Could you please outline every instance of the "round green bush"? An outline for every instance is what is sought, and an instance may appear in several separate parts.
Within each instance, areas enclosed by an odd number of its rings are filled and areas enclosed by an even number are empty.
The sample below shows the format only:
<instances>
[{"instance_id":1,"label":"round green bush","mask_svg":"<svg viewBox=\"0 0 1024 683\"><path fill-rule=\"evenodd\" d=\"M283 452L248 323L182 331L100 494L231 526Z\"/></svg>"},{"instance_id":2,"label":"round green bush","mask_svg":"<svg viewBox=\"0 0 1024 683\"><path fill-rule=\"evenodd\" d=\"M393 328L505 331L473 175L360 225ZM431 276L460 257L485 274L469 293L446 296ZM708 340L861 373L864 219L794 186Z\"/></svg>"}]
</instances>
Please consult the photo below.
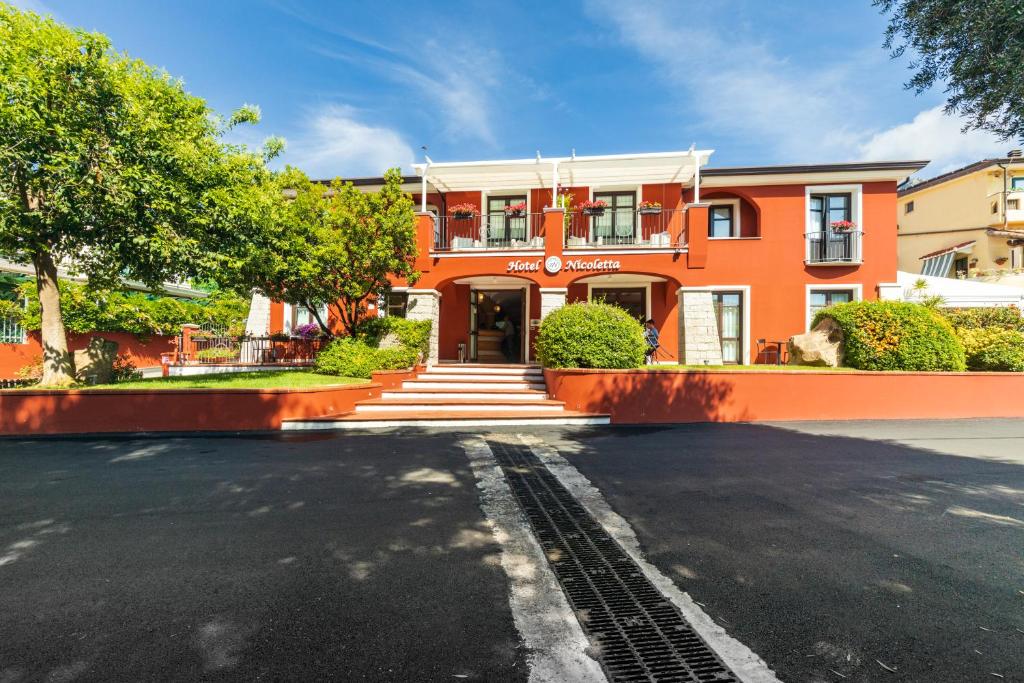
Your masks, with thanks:
<instances>
[{"instance_id":1,"label":"round green bush","mask_svg":"<svg viewBox=\"0 0 1024 683\"><path fill-rule=\"evenodd\" d=\"M637 368L643 366L646 347L642 326L623 309L613 305L597 302L570 304L554 311L545 318L540 328L536 342L537 357L542 365L553 368L607 368L618 369Z\"/></svg>"},{"instance_id":2,"label":"round green bush","mask_svg":"<svg viewBox=\"0 0 1024 683\"><path fill-rule=\"evenodd\" d=\"M950 324L931 308L916 303L888 301L863 301L835 305L818 312L811 326L816 326L823 318L831 318L840 326L844 335L845 364L850 367L867 370L944 371L962 371L966 369L964 350Z\"/></svg>"},{"instance_id":3,"label":"round green bush","mask_svg":"<svg viewBox=\"0 0 1024 683\"><path fill-rule=\"evenodd\" d=\"M1024 371L1024 333L1016 330L995 326L976 328L957 328L956 332L965 350L967 367L972 370L983 371L1005 371L1020 372Z\"/></svg>"},{"instance_id":4,"label":"round green bush","mask_svg":"<svg viewBox=\"0 0 1024 683\"><path fill-rule=\"evenodd\" d=\"M400 347L381 349L373 347L361 340L346 337L334 340L319 352L314 363L314 371L321 374L363 378L370 378L373 371L411 368L417 361L418 351L407 347Z\"/></svg>"}]
</instances>

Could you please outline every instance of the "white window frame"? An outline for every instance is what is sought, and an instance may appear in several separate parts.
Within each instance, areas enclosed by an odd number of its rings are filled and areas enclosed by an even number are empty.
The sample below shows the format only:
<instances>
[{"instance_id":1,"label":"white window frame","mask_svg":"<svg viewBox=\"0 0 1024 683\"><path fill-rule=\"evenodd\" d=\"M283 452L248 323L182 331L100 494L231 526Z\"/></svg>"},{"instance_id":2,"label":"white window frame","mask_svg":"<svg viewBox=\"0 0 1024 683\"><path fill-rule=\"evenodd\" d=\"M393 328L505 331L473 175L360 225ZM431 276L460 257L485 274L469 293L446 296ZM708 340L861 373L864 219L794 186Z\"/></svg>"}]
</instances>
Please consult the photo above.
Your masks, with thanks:
<instances>
[{"instance_id":1,"label":"white window frame","mask_svg":"<svg viewBox=\"0 0 1024 683\"><path fill-rule=\"evenodd\" d=\"M740 213L741 203L740 198L713 198L706 200L709 205L708 212L708 225L710 230L712 223L712 210L717 206L731 206L732 210L733 222L732 229L733 235L726 237L712 237L709 233L708 240L731 240L740 239L742 234L741 219Z\"/></svg>"},{"instance_id":2,"label":"white window frame","mask_svg":"<svg viewBox=\"0 0 1024 683\"><path fill-rule=\"evenodd\" d=\"M848 184L846 185L831 185L805 186L805 234L812 232L812 227L817 228L811 224L811 196L817 194L834 194L849 193L851 197L851 221L856 224L858 231L863 231L862 219L863 211L863 184Z\"/></svg>"},{"instance_id":3,"label":"white window frame","mask_svg":"<svg viewBox=\"0 0 1024 683\"><path fill-rule=\"evenodd\" d=\"M853 291L853 296L852 301L863 301L863 287L862 283L849 283L845 284L805 284L805 329L809 331L811 323L812 317L810 309L810 298L812 291L823 291L827 290L836 291Z\"/></svg>"},{"instance_id":4,"label":"white window frame","mask_svg":"<svg viewBox=\"0 0 1024 683\"><path fill-rule=\"evenodd\" d=\"M709 286L688 286L680 287L676 292L699 291L717 292L721 291L728 292L741 292L743 300L743 336L742 359L741 365L751 365L751 341L752 337L751 322L752 298L751 285L711 285ZM682 316L681 309L677 315Z\"/></svg>"}]
</instances>

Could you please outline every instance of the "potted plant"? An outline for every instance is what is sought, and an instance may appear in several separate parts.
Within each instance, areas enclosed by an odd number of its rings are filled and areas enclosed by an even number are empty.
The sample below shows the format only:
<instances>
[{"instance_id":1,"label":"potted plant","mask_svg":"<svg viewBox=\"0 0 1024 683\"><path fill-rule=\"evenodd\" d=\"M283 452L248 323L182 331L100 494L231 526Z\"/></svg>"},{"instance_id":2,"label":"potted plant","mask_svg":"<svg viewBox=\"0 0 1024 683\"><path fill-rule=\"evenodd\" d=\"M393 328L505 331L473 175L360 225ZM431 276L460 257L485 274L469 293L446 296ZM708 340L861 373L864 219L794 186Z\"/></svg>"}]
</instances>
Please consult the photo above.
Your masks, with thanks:
<instances>
[{"instance_id":1,"label":"potted plant","mask_svg":"<svg viewBox=\"0 0 1024 683\"><path fill-rule=\"evenodd\" d=\"M527 206L525 202L520 202L504 206L504 210L506 217L521 217L525 214Z\"/></svg>"},{"instance_id":2,"label":"potted plant","mask_svg":"<svg viewBox=\"0 0 1024 683\"><path fill-rule=\"evenodd\" d=\"M296 327L293 331L294 336L306 340L310 340L315 339L321 336L322 331L318 323L314 322L310 322Z\"/></svg>"},{"instance_id":3,"label":"potted plant","mask_svg":"<svg viewBox=\"0 0 1024 683\"><path fill-rule=\"evenodd\" d=\"M831 229L835 232L840 232L842 233L854 231L857 227L856 223L846 220L840 220L838 221L832 221L830 224Z\"/></svg>"},{"instance_id":4,"label":"potted plant","mask_svg":"<svg viewBox=\"0 0 1024 683\"><path fill-rule=\"evenodd\" d=\"M662 207L660 203L655 201L645 201L640 202L638 206L639 213L643 215L653 215L660 214L662 210Z\"/></svg>"},{"instance_id":5,"label":"potted plant","mask_svg":"<svg viewBox=\"0 0 1024 683\"><path fill-rule=\"evenodd\" d=\"M473 218L477 212L477 207L469 203L454 204L450 209L453 217L461 220Z\"/></svg>"},{"instance_id":6,"label":"potted plant","mask_svg":"<svg viewBox=\"0 0 1024 683\"><path fill-rule=\"evenodd\" d=\"M591 216L602 216L607 208L607 202L600 200L590 200L582 202L578 205L584 215Z\"/></svg>"},{"instance_id":7,"label":"potted plant","mask_svg":"<svg viewBox=\"0 0 1024 683\"><path fill-rule=\"evenodd\" d=\"M1001 266L1005 264L1008 260L1008 257L998 257L994 260L996 264Z\"/></svg>"}]
</instances>

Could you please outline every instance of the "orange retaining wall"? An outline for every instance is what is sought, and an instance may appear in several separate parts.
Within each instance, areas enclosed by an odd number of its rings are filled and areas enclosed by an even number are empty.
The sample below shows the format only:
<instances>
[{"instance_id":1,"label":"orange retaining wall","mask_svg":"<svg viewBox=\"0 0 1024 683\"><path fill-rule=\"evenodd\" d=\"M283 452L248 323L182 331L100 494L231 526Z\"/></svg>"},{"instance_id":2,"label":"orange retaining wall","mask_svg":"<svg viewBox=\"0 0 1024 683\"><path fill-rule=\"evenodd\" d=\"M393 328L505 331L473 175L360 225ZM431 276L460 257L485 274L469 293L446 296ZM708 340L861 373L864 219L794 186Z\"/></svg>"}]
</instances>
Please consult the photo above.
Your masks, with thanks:
<instances>
[{"instance_id":1,"label":"orange retaining wall","mask_svg":"<svg viewBox=\"0 0 1024 683\"><path fill-rule=\"evenodd\" d=\"M374 373L374 380L361 384L295 389L190 389L136 390L89 389L77 390L0 390L0 435L28 435L103 433L278 430L283 419L320 417L352 410L356 401L379 397L383 388L397 385L416 374L411 371Z\"/></svg>"},{"instance_id":2,"label":"orange retaining wall","mask_svg":"<svg viewBox=\"0 0 1024 683\"><path fill-rule=\"evenodd\" d=\"M138 368L160 366L160 353L175 351L177 337L154 335L140 338L133 334L121 332L95 332L82 334L76 333L68 333L68 348L73 351L85 348L94 336L118 342L119 346L118 353L127 355ZM0 379L8 379L16 377L17 371L29 365L42 356L42 349L38 332L28 332L26 344L0 344Z\"/></svg>"},{"instance_id":3,"label":"orange retaining wall","mask_svg":"<svg viewBox=\"0 0 1024 683\"><path fill-rule=\"evenodd\" d=\"M765 370L767 371L583 370L544 370L550 397L566 402L566 409L610 414L613 424L711 422L882 419L928 419L994 417L1024 417L1024 405L1012 398L1024 394L1024 373L904 373Z\"/></svg>"}]
</instances>

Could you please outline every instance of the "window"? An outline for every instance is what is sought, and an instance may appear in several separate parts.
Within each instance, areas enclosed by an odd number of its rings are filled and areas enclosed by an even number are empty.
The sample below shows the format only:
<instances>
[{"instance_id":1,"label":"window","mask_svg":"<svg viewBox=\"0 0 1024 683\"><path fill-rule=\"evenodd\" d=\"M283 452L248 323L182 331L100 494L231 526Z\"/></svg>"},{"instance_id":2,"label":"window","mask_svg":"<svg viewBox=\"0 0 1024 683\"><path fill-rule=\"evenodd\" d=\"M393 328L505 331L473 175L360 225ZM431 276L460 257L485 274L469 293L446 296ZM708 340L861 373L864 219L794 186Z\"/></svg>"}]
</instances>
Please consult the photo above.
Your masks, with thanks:
<instances>
[{"instance_id":1,"label":"window","mask_svg":"<svg viewBox=\"0 0 1024 683\"><path fill-rule=\"evenodd\" d=\"M505 211L505 207L515 204L526 203L528 198L524 195L511 196L488 197L487 204L488 218L486 228L486 238L488 246L511 246L513 241L525 242L527 238L527 225L528 217L525 212L519 216L510 216Z\"/></svg>"},{"instance_id":2,"label":"window","mask_svg":"<svg viewBox=\"0 0 1024 683\"><path fill-rule=\"evenodd\" d=\"M387 295L384 310L384 314L389 317L396 317L405 318L407 313L408 299L408 294L404 292L389 292Z\"/></svg>"},{"instance_id":3,"label":"window","mask_svg":"<svg viewBox=\"0 0 1024 683\"><path fill-rule=\"evenodd\" d=\"M632 192L595 193L594 201L604 201L608 205L603 215L593 217L592 227L595 240L603 244L633 244L636 240L636 194Z\"/></svg>"},{"instance_id":4,"label":"window","mask_svg":"<svg viewBox=\"0 0 1024 683\"><path fill-rule=\"evenodd\" d=\"M714 238L727 238L736 237L735 228L734 205L712 205L710 209L709 237Z\"/></svg>"},{"instance_id":5,"label":"window","mask_svg":"<svg viewBox=\"0 0 1024 683\"><path fill-rule=\"evenodd\" d=\"M1024 267L1024 247L1020 246L1012 246L1010 249L1010 261L1011 269L1019 269Z\"/></svg>"},{"instance_id":6,"label":"window","mask_svg":"<svg viewBox=\"0 0 1024 683\"><path fill-rule=\"evenodd\" d=\"M15 344L23 344L27 342L25 329L13 319L0 315L0 343ZM17 287L21 283L21 279L10 279L3 277L0 281L0 300L18 302ZM27 303L23 300L19 302L23 307Z\"/></svg>"},{"instance_id":7,"label":"window","mask_svg":"<svg viewBox=\"0 0 1024 683\"><path fill-rule=\"evenodd\" d=\"M1011 189L1015 191L1018 190L1024 190L1024 176L1017 176L1011 178Z\"/></svg>"},{"instance_id":8,"label":"window","mask_svg":"<svg viewBox=\"0 0 1024 683\"><path fill-rule=\"evenodd\" d=\"M743 357L742 343L743 335L743 294L739 292L723 292L712 292L712 299L717 321L723 361L726 364L739 364Z\"/></svg>"},{"instance_id":9,"label":"window","mask_svg":"<svg viewBox=\"0 0 1024 683\"><path fill-rule=\"evenodd\" d=\"M292 306L291 325L286 331L291 332L304 325L311 324L315 324L319 325L316 318L313 314L307 307L300 305ZM318 312L325 325L328 321L327 317L328 315L327 306L325 305L319 308Z\"/></svg>"},{"instance_id":10,"label":"window","mask_svg":"<svg viewBox=\"0 0 1024 683\"><path fill-rule=\"evenodd\" d=\"M956 278L967 278L969 274L969 259L966 255L961 257L957 257L954 262L954 270Z\"/></svg>"},{"instance_id":11,"label":"window","mask_svg":"<svg viewBox=\"0 0 1024 683\"><path fill-rule=\"evenodd\" d=\"M854 236L852 232L832 230L831 224L838 221L852 221L852 195L848 193L837 193L833 194L810 194L809 262L829 263L853 261L855 257L854 244Z\"/></svg>"},{"instance_id":12,"label":"window","mask_svg":"<svg viewBox=\"0 0 1024 683\"><path fill-rule=\"evenodd\" d=\"M997 202L992 202L991 207L991 213L993 214L997 214L998 212L998 206Z\"/></svg>"},{"instance_id":13,"label":"window","mask_svg":"<svg viewBox=\"0 0 1024 683\"><path fill-rule=\"evenodd\" d=\"M908 214L914 211L915 206L914 201L909 201L904 205L904 210L905 214Z\"/></svg>"},{"instance_id":14,"label":"window","mask_svg":"<svg viewBox=\"0 0 1024 683\"><path fill-rule=\"evenodd\" d=\"M1007 210L1018 210L1020 207L1020 200L1016 198L1007 200Z\"/></svg>"},{"instance_id":15,"label":"window","mask_svg":"<svg viewBox=\"0 0 1024 683\"><path fill-rule=\"evenodd\" d=\"M854 290L825 289L823 290L811 290L809 296L810 318L813 319L814 315L821 309L837 304L850 302L854 300Z\"/></svg>"},{"instance_id":16,"label":"window","mask_svg":"<svg viewBox=\"0 0 1024 683\"><path fill-rule=\"evenodd\" d=\"M591 289L591 301L601 301L618 306L624 309L633 317L644 323L647 319L646 300L646 288L596 288Z\"/></svg>"}]
</instances>

